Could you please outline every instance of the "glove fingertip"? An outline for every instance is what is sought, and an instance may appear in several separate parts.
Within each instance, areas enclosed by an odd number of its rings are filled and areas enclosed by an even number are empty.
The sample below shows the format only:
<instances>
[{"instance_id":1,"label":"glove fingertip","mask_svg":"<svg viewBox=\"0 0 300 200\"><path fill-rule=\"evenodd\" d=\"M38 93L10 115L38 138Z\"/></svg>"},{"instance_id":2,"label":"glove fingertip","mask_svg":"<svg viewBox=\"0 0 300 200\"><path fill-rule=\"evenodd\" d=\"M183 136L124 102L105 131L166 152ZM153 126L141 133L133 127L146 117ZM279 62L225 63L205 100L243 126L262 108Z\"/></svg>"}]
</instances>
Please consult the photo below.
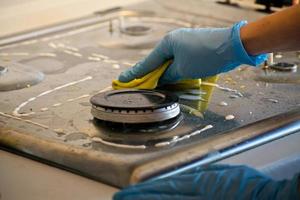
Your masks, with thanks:
<instances>
[{"instance_id":1,"label":"glove fingertip","mask_svg":"<svg viewBox=\"0 0 300 200\"><path fill-rule=\"evenodd\" d=\"M126 193L124 191L120 191L114 194L112 199L115 200L125 200L126 198Z\"/></svg>"},{"instance_id":2,"label":"glove fingertip","mask_svg":"<svg viewBox=\"0 0 300 200\"><path fill-rule=\"evenodd\" d=\"M126 83L131 81L132 80L136 78L137 77L134 77L132 70L133 70L133 66L132 68L128 69L120 74L118 78L119 81L122 82Z\"/></svg>"},{"instance_id":3,"label":"glove fingertip","mask_svg":"<svg viewBox=\"0 0 300 200\"><path fill-rule=\"evenodd\" d=\"M180 77L177 71L176 64L174 61L167 69L160 78L158 84L160 86L162 86L168 84L173 84L180 80Z\"/></svg>"},{"instance_id":4,"label":"glove fingertip","mask_svg":"<svg viewBox=\"0 0 300 200\"><path fill-rule=\"evenodd\" d=\"M126 83L130 81L132 79L130 79L122 74L120 74L118 78L119 81L122 82Z\"/></svg>"}]
</instances>

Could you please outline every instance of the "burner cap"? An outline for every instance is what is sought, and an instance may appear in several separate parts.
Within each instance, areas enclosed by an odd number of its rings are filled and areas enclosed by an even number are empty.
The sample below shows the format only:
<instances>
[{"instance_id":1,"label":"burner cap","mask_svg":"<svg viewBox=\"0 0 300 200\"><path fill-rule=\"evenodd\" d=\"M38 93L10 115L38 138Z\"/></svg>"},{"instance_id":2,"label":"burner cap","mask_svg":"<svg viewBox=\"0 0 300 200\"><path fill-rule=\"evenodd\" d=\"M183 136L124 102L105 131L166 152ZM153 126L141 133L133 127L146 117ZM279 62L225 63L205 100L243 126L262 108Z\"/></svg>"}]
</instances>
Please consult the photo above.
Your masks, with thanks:
<instances>
[{"instance_id":1,"label":"burner cap","mask_svg":"<svg viewBox=\"0 0 300 200\"><path fill-rule=\"evenodd\" d=\"M177 96L166 92L159 91L145 90L128 89L124 90L116 90L98 94L92 97L90 101L92 104L92 115L96 118L101 120L114 122L125 123L151 123L159 121L166 120L176 117L180 112Z\"/></svg>"}]
</instances>

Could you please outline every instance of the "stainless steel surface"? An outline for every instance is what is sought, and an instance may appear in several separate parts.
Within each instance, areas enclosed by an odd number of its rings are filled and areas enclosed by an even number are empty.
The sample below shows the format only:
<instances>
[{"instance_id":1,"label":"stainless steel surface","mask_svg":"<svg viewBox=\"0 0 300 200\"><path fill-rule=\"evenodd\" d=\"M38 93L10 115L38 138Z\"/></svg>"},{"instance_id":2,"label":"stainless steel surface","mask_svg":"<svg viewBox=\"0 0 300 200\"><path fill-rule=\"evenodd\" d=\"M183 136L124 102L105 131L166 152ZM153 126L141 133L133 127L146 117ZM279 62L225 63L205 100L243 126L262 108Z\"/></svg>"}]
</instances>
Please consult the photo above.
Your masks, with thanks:
<instances>
[{"instance_id":1,"label":"stainless steel surface","mask_svg":"<svg viewBox=\"0 0 300 200\"><path fill-rule=\"evenodd\" d=\"M299 121L299 84L292 82L282 84L257 80L262 70L246 66L222 76L217 84L223 87L216 88L207 111L203 113L204 118L184 109L180 117L167 125L161 124L156 127L133 129L126 127L124 129L95 122L90 113L89 97L107 88L118 74L146 55L167 31L180 27L228 26L236 19L248 17L252 19L250 14L227 8L212 17L207 5L191 0L184 2L176 0L171 6L167 1L147 2L120 11L107 13L77 21L31 33L3 40L1 44L11 44L0 48L0 58L8 67L13 63L20 63L45 74L45 79L39 84L22 89L1 92L0 101L0 142L2 147L29 155L103 182L120 187L184 166L196 161L199 165L202 159L217 151L231 154L230 148L243 142L268 135L269 131L277 128L275 122L282 126ZM122 24L142 24L151 27L151 34L135 36L123 34L120 28ZM250 148L294 132L299 127L297 123L294 128L279 133L271 132L273 136L251 143L245 148L236 149L234 153ZM297 113L287 114L271 123L257 121L293 110ZM179 102L195 109L201 107L202 101L182 100ZM234 99L230 98L234 90L240 91L242 96ZM224 117L230 114L236 118L227 122ZM226 101L229 106L219 106L220 101ZM230 20L224 13L232 13ZM299 59L293 55L286 58ZM215 11L221 8L214 4ZM252 123L251 128L245 126ZM133 17L130 13L137 13Z\"/></svg>"},{"instance_id":2,"label":"stainless steel surface","mask_svg":"<svg viewBox=\"0 0 300 200\"><path fill-rule=\"evenodd\" d=\"M274 117L257 122L238 129L232 132L229 137L215 138L215 142L219 149L214 150L210 149L211 144L206 145L204 140L202 145L206 146L207 148L206 152L202 154L196 154L195 157L191 156L189 164L183 163L181 167L177 166L172 163L176 158L176 157L165 159L164 166L158 164L164 162L161 160L156 160L157 163L148 163L136 170L131 181L135 183L147 178L152 177L151 180L155 180L182 173L197 167L220 161L227 158L248 150L259 146L280 138L299 132L300 124L300 109L279 115ZM244 138L233 146L227 146L226 140L236 139L238 134L243 135ZM191 152L195 151L198 152L199 146L190 147L186 152ZM249 133L252 134L251 138L247 139ZM158 175L151 174L154 170ZM159 169L153 170L153 167L159 167ZM224 145L222 148L222 142L219 140L223 140ZM139 180L135 180L136 176ZM201 150L203 150L202 146Z\"/></svg>"}]
</instances>

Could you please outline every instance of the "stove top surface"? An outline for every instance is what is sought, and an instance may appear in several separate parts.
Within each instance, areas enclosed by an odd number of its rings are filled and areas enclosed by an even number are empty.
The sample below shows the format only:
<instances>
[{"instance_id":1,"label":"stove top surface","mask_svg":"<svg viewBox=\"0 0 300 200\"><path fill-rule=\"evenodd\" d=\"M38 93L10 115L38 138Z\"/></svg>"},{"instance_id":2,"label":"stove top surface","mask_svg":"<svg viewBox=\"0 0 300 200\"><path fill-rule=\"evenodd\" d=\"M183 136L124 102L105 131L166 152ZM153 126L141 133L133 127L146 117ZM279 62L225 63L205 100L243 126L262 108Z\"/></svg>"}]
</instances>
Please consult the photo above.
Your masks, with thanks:
<instances>
[{"instance_id":1,"label":"stove top surface","mask_svg":"<svg viewBox=\"0 0 300 200\"><path fill-rule=\"evenodd\" d=\"M206 8L222 9L225 13L231 13L232 19L236 19L261 15L225 7L215 4L189 0L187 4L177 0L171 10L165 1L150 1L127 8L99 13L77 21L48 28L32 33L35 37L10 44L0 46L1 71L0 76L0 141L1 145L60 165L79 173L116 186L124 186L141 180L145 177L156 175L167 169L173 169L226 147L245 141L258 135L255 131L236 135L230 134L230 131L288 111L297 109L300 104L298 72L277 72L272 69L265 70L244 66L227 74L221 75L212 95L210 102L203 101L202 97L213 86L202 86L199 91L191 89L171 92L179 97L181 114L173 118L153 123L142 123L137 125L103 121L94 119L90 111L92 106L89 101L92 96L110 90L111 81L123 71L148 54L154 46L167 32L180 27L204 27L211 26L220 27L230 25L235 21L217 14L211 15ZM299 63L300 59L296 51L276 56L274 61ZM118 101L112 101L115 96L109 96L109 101L97 103L92 100L93 104L101 105L118 107ZM148 105L148 100L141 99L140 106ZM196 146L198 151L190 150ZM162 158L169 158L168 162ZM129 102L126 106L131 107Z\"/></svg>"}]
</instances>

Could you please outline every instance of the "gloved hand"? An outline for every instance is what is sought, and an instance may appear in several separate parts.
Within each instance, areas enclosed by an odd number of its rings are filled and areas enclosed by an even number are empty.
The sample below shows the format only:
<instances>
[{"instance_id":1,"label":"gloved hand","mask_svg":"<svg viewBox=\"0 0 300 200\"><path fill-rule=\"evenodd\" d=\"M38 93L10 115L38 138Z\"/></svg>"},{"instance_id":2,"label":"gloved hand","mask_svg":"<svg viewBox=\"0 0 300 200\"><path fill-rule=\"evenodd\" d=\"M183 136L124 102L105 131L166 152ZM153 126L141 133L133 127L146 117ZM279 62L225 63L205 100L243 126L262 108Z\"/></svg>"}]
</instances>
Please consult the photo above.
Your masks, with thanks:
<instances>
[{"instance_id":1,"label":"gloved hand","mask_svg":"<svg viewBox=\"0 0 300 200\"><path fill-rule=\"evenodd\" d=\"M184 79L194 79L212 76L220 73L229 71L242 64L246 64L255 66L263 62L268 57L264 54L262 55L252 56L248 55L244 48L240 38L240 28L247 23L245 21L241 21L230 28L183 28L175 30L166 35L150 54L144 59L131 68L123 72L119 77L119 81L124 82L128 82L136 78L140 78L152 71L170 59L174 61L168 68L160 79L159 84L172 83Z\"/></svg>"},{"instance_id":2,"label":"gloved hand","mask_svg":"<svg viewBox=\"0 0 300 200\"><path fill-rule=\"evenodd\" d=\"M204 200L235 199L239 200L254 199L286 200L291 199L296 200L300 198L298 191L298 175L292 181L275 181L261 173L255 170L245 166L213 165L206 168L201 167L186 173L158 180L145 182L137 185L131 186L115 194L113 199L116 200Z\"/></svg>"}]
</instances>

